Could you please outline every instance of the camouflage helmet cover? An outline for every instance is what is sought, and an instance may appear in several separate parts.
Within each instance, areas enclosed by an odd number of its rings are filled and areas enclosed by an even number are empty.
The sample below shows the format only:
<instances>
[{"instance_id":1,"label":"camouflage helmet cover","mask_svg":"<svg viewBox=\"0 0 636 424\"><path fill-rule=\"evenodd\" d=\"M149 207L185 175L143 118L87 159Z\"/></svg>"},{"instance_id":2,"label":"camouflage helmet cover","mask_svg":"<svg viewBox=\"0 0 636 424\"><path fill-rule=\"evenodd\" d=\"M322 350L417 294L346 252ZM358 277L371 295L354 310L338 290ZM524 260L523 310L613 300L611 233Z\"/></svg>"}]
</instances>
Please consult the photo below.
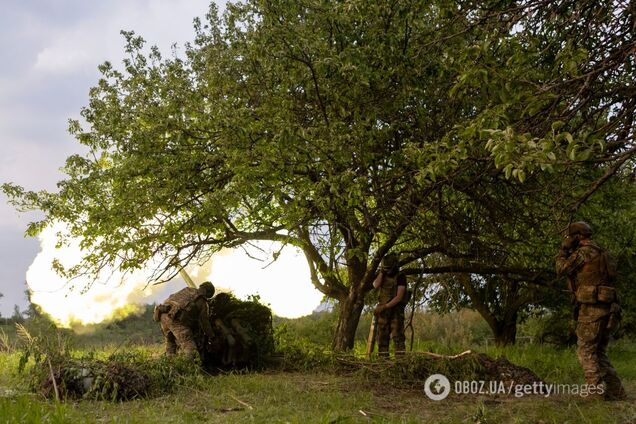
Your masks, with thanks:
<instances>
[{"instance_id":1,"label":"camouflage helmet cover","mask_svg":"<svg viewBox=\"0 0 636 424\"><path fill-rule=\"evenodd\" d=\"M579 234L585 237L590 237L593 233L590 225L582 221L571 223L568 228L568 235L573 236Z\"/></svg>"},{"instance_id":2,"label":"camouflage helmet cover","mask_svg":"<svg viewBox=\"0 0 636 424\"><path fill-rule=\"evenodd\" d=\"M212 283L208 281L204 281L206 282L201 283L198 288L199 292L205 297L207 298L211 298L213 297L215 293L215 289Z\"/></svg>"},{"instance_id":3,"label":"camouflage helmet cover","mask_svg":"<svg viewBox=\"0 0 636 424\"><path fill-rule=\"evenodd\" d=\"M399 258L397 254L395 253L387 253L382 260L381 264L381 268L384 270L390 270L394 268L397 268L399 264Z\"/></svg>"}]
</instances>

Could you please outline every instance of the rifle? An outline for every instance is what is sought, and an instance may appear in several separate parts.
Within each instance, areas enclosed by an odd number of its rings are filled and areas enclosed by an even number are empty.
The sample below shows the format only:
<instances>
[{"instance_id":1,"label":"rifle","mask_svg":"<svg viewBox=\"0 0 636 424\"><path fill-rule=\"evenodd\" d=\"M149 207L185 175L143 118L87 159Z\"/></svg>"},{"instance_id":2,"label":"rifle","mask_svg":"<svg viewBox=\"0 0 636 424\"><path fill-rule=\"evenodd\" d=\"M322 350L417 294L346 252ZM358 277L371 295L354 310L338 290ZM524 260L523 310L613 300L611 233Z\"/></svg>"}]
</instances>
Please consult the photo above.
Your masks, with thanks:
<instances>
[{"instance_id":1,"label":"rifle","mask_svg":"<svg viewBox=\"0 0 636 424\"><path fill-rule=\"evenodd\" d=\"M575 279L571 276L567 276L567 283L569 292L575 297L576 295L576 286Z\"/></svg>"},{"instance_id":2,"label":"rifle","mask_svg":"<svg viewBox=\"0 0 636 424\"><path fill-rule=\"evenodd\" d=\"M377 333L377 323L378 319L377 315L374 314L372 320L370 330L367 341L367 355L370 359L372 355L374 350Z\"/></svg>"}]
</instances>

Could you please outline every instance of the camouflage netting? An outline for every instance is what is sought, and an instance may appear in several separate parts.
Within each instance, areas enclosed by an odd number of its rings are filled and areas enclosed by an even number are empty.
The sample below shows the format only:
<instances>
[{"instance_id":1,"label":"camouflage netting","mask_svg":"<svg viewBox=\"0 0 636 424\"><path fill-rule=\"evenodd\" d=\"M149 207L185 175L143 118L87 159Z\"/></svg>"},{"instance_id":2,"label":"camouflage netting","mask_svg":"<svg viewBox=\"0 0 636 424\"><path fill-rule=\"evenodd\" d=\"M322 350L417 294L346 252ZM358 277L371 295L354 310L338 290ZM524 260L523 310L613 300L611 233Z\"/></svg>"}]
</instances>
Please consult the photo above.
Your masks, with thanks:
<instances>
[{"instance_id":1,"label":"camouflage netting","mask_svg":"<svg viewBox=\"0 0 636 424\"><path fill-rule=\"evenodd\" d=\"M227 293L219 293L210 302L210 312L211 320L216 336L213 340L207 340L203 335L199 335L199 349L202 353L203 365L207 370L239 368L258 368L263 366L268 358L273 354L274 344L271 309L259 303L258 298L242 301Z\"/></svg>"}]
</instances>

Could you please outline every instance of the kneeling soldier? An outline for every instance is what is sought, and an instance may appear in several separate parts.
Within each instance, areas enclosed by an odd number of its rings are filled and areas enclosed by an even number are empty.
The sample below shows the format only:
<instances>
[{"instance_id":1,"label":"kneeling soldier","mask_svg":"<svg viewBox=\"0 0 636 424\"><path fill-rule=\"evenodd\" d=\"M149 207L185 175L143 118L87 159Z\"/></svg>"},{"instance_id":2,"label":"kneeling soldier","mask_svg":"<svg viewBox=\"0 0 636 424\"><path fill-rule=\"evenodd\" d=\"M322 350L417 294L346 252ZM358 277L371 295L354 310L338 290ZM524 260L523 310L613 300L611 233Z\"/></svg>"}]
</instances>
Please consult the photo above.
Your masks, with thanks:
<instances>
[{"instance_id":1,"label":"kneeling soldier","mask_svg":"<svg viewBox=\"0 0 636 424\"><path fill-rule=\"evenodd\" d=\"M161 328L165 338L167 355L174 355L179 348L192 360L196 358L197 346L195 340L195 334L202 330L210 341L214 336L214 332L210 322L208 306L208 300L214 296L215 290L213 285L209 282L204 282L197 288L187 287L169 296L164 303L155 307L153 319L161 324Z\"/></svg>"}]
</instances>

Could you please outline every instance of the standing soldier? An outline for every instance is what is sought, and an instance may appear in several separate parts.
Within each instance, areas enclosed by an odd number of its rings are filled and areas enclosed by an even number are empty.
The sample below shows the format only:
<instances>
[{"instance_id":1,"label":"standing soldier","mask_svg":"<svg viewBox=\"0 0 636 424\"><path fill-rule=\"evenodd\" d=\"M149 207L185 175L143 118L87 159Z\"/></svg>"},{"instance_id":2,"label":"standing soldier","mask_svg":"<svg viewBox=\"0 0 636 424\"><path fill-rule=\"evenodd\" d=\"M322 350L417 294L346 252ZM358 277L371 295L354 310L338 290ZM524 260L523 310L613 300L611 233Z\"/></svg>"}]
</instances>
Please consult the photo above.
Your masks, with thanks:
<instances>
[{"instance_id":1,"label":"standing soldier","mask_svg":"<svg viewBox=\"0 0 636 424\"><path fill-rule=\"evenodd\" d=\"M212 298L215 292L214 286L209 282L204 282L197 288L187 287L169 296L164 303L155 307L153 319L161 324L161 328L165 338L167 355L175 355L178 349L182 350L187 357L194 360L196 356L197 348L195 340L195 334L202 330L210 341L214 338L214 332L210 322L208 306L208 300Z\"/></svg>"},{"instance_id":2,"label":"standing soldier","mask_svg":"<svg viewBox=\"0 0 636 424\"><path fill-rule=\"evenodd\" d=\"M404 310L407 302L406 295L406 277L399 272L398 255L389 252L383 259L380 271L373 283L374 288L379 289L378 299L379 303L375 309L374 314L378 317L377 321L378 329L378 351L380 356L389 357L389 341L392 338L396 355L403 355L405 351L404 316Z\"/></svg>"},{"instance_id":3,"label":"standing soldier","mask_svg":"<svg viewBox=\"0 0 636 424\"><path fill-rule=\"evenodd\" d=\"M578 313L576 330L577 338L577 353L587 384L604 387L604 398L608 400L624 399L626 395L623 386L606 353L610 334L618 325L620 310L614 284L616 274L608 253L591 239L592 228L586 222L577 222L570 225L556 260L556 269L558 274L567 276L570 289L575 296Z\"/></svg>"}]
</instances>

